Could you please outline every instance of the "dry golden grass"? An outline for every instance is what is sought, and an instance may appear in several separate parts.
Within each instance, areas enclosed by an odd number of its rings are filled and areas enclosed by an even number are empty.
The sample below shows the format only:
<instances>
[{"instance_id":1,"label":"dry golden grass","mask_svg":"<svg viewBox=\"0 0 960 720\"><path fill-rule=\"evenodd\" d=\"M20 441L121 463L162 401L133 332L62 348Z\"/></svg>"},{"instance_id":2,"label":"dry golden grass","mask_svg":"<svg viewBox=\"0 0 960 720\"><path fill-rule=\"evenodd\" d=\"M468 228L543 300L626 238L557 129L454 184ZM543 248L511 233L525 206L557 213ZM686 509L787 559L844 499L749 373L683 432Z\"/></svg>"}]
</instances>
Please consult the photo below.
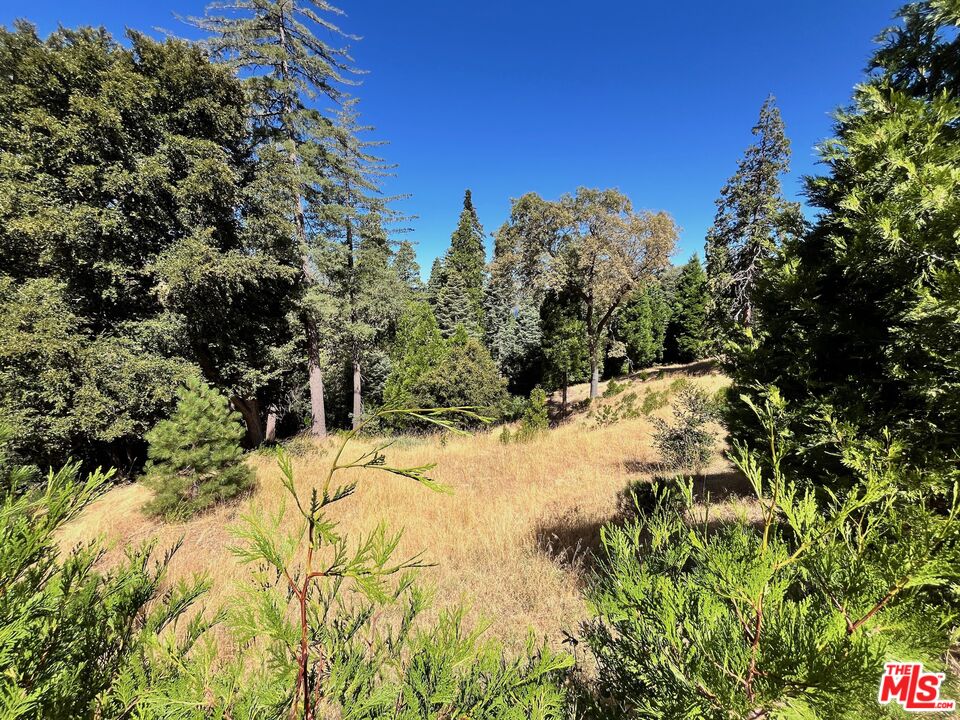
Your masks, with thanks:
<instances>
[{"instance_id":1,"label":"dry golden grass","mask_svg":"<svg viewBox=\"0 0 960 720\"><path fill-rule=\"evenodd\" d=\"M653 476L658 459L651 443L652 423L641 416L598 429L583 412L528 443L502 445L498 429L468 437L403 438L388 451L391 464L412 466L436 461L435 478L453 491L450 495L436 494L409 481L366 471L356 495L341 504L335 514L350 537L384 523L393 530L405 529L399 550L401 556L426 551L426 560L438 564L421 572L423 581L436 589L435 608L463 603L471 607L467 617L492 621L491 632L513 649L523 643L529 629L557 646L564 630L574 631L587 612L582 593L586 559L598 541L600 526L618 516L618 495L631 483ZM265 454L250 457L260 484L255 494L238 505L222 508L184 524L165 524L145 517L140 510L150 491L138 484L115 488L96 503L63 534L63 546L101 535L111 547L105 562L114 562L126 546L156 538L162 548L183 538L183 546L171 564L171 579L206 572L213 583L210 599L215 603L227 599L246 574L231 555L230 525L254 505L275 513L285 496L274 460ZM694 368L668 368L631 380L631 391L661 390L681 375L712 393L727 383L726 378L701 366ZM297 483L305 489L323 480L331 439L294 458ZM716 486L729 480L729 463L719 457L706 472ZM587 396L586 386L571 389L571 401ZM618 403L623 394L598 403ZM296 517L288 512L288 525L293 529Z\"/></svg>"}]
</instances>

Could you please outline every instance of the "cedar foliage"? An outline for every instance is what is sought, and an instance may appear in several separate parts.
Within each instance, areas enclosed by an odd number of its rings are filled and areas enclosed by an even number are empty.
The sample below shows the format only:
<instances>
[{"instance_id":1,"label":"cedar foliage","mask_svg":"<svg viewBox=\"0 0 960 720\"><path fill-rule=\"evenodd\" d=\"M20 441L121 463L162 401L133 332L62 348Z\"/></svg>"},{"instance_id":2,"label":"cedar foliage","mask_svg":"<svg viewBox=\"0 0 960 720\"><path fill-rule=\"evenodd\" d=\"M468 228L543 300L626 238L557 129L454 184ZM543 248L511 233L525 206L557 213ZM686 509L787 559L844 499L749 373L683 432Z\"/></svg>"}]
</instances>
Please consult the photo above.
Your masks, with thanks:
<instances>
[{"instance_id":1,"label":"cedar foliage","mask_svg":"<svg viewBox=\"0 0 960 720\"><path fill-rule=\"evenodd\" d=\"M144 481L156 494L145 508L149 513L170 519L189 517L249 490L255 482L253 470L244 463L240 440L244 437L239 415L229 409L226 398L216 390L194 378L178 391L178 404L170 418L161 421L145 435L149 445Z\"/></svg>"},{"instance_id":2,"label":"cedar foliage","mask_svg":"<svg viewBox=\"0 0 960 720\"><path fill-rule=\"evenodd\" d=\"M941 587L953 578L960 536L959 499L954 489L946 516L938 512L939 498L925 490L905 493L900 446L868 442L835 447L858 479L849 493L818 498L808 485L789 477L784 470L786 455L796 448L779 430L784 405L774 393L753 410L767 433L768 452L761 455L737 445L733 461L749 480L763 511L760 525L742 517L713 530L708 513L691 514L693 481L658 486L652 510L638 502L639 519L603 530L605 560L589 595L597 615L586 636L598 660L600 687L622 717L773 717L833 720L888 716L876 701L878 679L888 658L915 657L931 669L942 669L956 619L946 610L933 610L941 600Z\"/></svg>"},{"instance_id":3,"label":"cedar foliage","mask_svg":"<svg viewBox=\"0 0 960 720\"><path fill-rule=\"evenodd\" d=\"M204 582L180 583L161 593L166 569L177 548L152 561L153 545L128 549L124 560L105 573L97 569L105 551L97 541L62 552L57 537L62 528L105 491L113 473L97 470L83 478L78 463L70 463L35 483L32 470L10 463L9 445L14 433L0 425L0 670L0 716L14 720L72 720L85 717L120 718L127 716L131 699L146 691L145 684L129 685L128 679L150 650L203 591ZM199 615L168 648L170 661L183 661L205 623Z\"/></svg>"},{"instance_id":4,"label":"cedar foliage","mask_svg":"<svg viewBox=\"0 0 960 720\"><path fill-rule=\"evenodd\" d=\"M828 174L808 180L807 195L822 211L812 231L788 244L757 296L763 321L732 359L731 368L739 393L760 385L775 385L790 403L789 427L811 449L799 459L809 468L837 468L836 460L817 448L838 433L879 437L886 428L905 441L910 463L919 468L945 464L956 468L960 438L960 269L956 229L960 224L960 142L955 129L960 120L960 99L955 70L960 62L960 47L955 38L960 16L954 4L922 2L905 7L901 28L888 31L872 63L876 70L855 92L853 106L838 114L835 138L821 146L821 157ZM735 410L728 422L735 435L748 440L763 435L749 414Z\"/></svg>"}]
</instances>

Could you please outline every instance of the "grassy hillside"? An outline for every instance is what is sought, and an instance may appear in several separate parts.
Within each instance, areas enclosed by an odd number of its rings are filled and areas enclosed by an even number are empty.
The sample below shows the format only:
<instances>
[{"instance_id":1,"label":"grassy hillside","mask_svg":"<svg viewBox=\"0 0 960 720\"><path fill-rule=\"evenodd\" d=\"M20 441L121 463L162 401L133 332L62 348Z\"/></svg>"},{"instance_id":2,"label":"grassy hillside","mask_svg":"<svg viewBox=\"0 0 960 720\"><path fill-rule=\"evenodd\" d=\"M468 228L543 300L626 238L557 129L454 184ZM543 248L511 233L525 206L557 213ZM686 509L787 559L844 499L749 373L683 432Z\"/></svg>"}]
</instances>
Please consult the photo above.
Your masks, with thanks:
<instances>
[{"instance_id":1,"label":"grassy hillside","mask_svg":"<svg viewBox=\"0 0 960 720\"><path fill-rule=\"evenodd\" d=\"M424 570L421 578L436 590L436 609L462 602L469 606L471 619L492 621L491 632L513 648L523 643L529 627L552 643L560 643L563 630L574 630L587 611L580 591L602 526L621 514L622 493L630 484L648 480L661 471L651 441L653 428L650 417L641 416L598 427L595 414L604 406L616 407L630 393L666 392L670 398L680 377L713 393L726 384L728 380L704 364L655 369L626 380L628 387L614 397L598 399L589 410L581 406L565 421L528 443L502 444L499 428L466 437L402 437L388 452L391 463L412 466L436 461L435 478L453 491L442 495L385 475L365 473L358 494L346 502L339 518L352 539L383 522L391 529L405 529L400 556L426 551L426 560L437 565ZM61 541L66 546L100 535L112 546L104 562L114 562L126 546L157 538L162 549L183 537L183 546L171 565L171 579L206 572L213 581L210 602L227 602L246 571L232 558L230 525L255 505L275 514L285 497L273 457L267 452L250 456L260 486L250 498L185 523L164 524L144 516L141 509L151 492L138 483L114 488L68 528ZM308 487L318 482L325 471L332 440L317 443L298 438L294 463L298 483ZM714 497L725 496L734 482L728 463L719 454L707 471L704 483ZM748 506L735 493L710 515ZM571 388L570 397L574 404L587 396L587 386ZM669 405L655 411L652 415L669 416Z\"/></svg>"}]
</instances>

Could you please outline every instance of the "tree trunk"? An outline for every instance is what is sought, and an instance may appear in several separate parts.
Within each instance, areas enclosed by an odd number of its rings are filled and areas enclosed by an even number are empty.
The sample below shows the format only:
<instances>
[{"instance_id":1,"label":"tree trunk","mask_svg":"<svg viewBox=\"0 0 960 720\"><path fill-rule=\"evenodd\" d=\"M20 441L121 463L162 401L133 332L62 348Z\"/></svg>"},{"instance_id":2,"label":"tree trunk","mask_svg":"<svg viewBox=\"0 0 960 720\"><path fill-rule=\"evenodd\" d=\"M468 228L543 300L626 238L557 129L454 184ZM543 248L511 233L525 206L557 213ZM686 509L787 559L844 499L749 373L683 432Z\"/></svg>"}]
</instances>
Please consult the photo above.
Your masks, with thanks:
<instances>
[{"instance_id":1,"label":"tree trunk","mask_svg":"<svg viewBox=\"0 0 960 720\"><path fill-rule=\"evenodd\" d=\"M354 359L353 364L353 407L352 426L355 430L361 421L363 413L362 394L361 395L362 385L362 379L359 359Z\"/></svg>"},{"instance_id":2,"label":"tree trunk","mask_svg":"<svg viewBox=\"0 0 960 720\"><path fill-rule=\"evenodd\" d=\"M261 445L264 440L264 435L262 421L260 416L259 403L256 399L245 399L238 396L232 396L230 402L234 407L242 416L246 426L246 444L251 448L255 448Z\"/></svg>"},{"instance_id":3,"label":"tree trunk","mask_svg":"<svg viewBox=\"0 0 960 720\"><path fill-rule=\"evenodd\" d=\"M311 407L311 425L310 432L313 436L322 438L327 435L325 419L324 394L324 382L319 360L319 339L315 322L309 317L304 321L307 338L307 353L309 386Z\"/></svg>"},{"instance_id":4,"label":"tree trunk","mask_svg":"<svg viewBox=\"0 0 960 720\"><path fill-rule=\"evenodd\" d=\"M278 415L276 411L270 410L267 415L265 438L266 442L272 443L276 441L276 428L278 420Z\"/></svg>"},{"instance_id":5,"label":"tree trunk","mask_svg":"<svg viewBox=\"0 0 960 720\"><path fill-rule=\"evenodd\" d=\"M590 398L593 399L599 397L599 363L595 357L591 357L591 370L590 393Z\"/></svg>"},{"instance_id":6,"label":"tree trunk","mask_svg":"<svg viewBox=\"0 0 960 720\"><path fill-rule=\"evenodd\" d=\"M562 391L561 413L562 417L565 417L567 413L568 399L568 378L565 372L563 380Z\"/></svg>"}]
</instances>

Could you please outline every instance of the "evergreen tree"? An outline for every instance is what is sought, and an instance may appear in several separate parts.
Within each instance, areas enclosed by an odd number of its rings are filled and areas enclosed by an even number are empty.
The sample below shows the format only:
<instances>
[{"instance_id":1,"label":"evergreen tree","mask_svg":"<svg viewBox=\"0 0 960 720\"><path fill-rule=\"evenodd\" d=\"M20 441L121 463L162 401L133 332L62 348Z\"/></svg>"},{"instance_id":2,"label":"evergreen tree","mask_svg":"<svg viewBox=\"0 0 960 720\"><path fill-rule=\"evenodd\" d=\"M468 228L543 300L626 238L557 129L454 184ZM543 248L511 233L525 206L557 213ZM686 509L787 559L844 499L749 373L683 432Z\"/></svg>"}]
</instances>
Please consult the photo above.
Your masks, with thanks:
<instances>
[{"instance_id":1,"label":"evergreen tree","mask_svg":"<svg viewBox=\"0 0 960 720\"><path fill-rule=\"evenodd\" d=\"M666 330L665 351L666 358L673 362L690 362L705 357L709 352L711 345L708 321L708 311L709 299L706 276L698 256L695 254L683 267L676 283L670 321Z\"/></svg>"},{"instance_id":2,"label":"evergreen tree","mask_svg":"<svg viewBox=\"0 0 960 720\"><path fill-rule=\"evenodd\" d=\"M436 308L437 301L441 288L446 282L446 270L443 258L437 256L434 260L431 266L431 270L426 289L427 300Z\"/></svg>"},{"instance_id":3,"label":"evergreen tree","mask_svg":"<svg viewBox=\"0 0 960 720\"><path fill-rule=\"evenodd\" d=\"M552 387L561 389L561 408L564 414L567 410L567 392L570 384L584 381L590 377L590 360L584 323L576 315L577 305L566 298L549 293L541 308L541 320L543 336L543 352L545 360L545 380Z\"/></svg>"},{"instance_id":4,"label":"evergreen tree","mask_svg":"<svg viewBox=\"0 0 960 720\"><path fill-rule=\"evenodd\" d=\"M718 340L730 334L736 326L750 326L755 320L754 291L758 278L786 238L802 231L802 218L798 203L790 203L783 200L780 177L789 170L790 146L784 132L784 125L774 99L771 95L762 105L758 122L751 131L758 141L747 149L733 177L725 184L717 201L717 213L706 239L706 267L711 299L711 323Z\"/></svg>"},{"instance_id":5,"label":"evergreen tree","mask_svg":"<svg viewBox=\"0 0 960 720\"><path fill-rule=\"evenodd\" d=\"M26 22L0 32L0 65L5 80L0 89L0 267L9 280L0 292L5 335L0 350L0 412L22 436L17 443L39 463L61 465L71 454L95 465L108 461L126 470L140 463L143 433L168 411L172 387L199 371L244 411L250 445L262 440L261 407L270 402L285 371L294 329L289 325L298 261L284 221L266 210L277 193L263 178L260 160L250 154L243 87L226 69L211 64L201 49L175 39L160 43L133 32L126 48L100 29L58 30L43 42Z\"/></svg>"},{"instance_id":6,"label":"evergreen tree","mask_svg":"<svg viewBox=\"0 0 960 720\"><path fill-rule=\"evenodd\" d=\"M253 471L245 464L239 443L243 433L238 414L229 410L227 400L219 392L196 379L191 379L178 392L178 404L170 419L160 421L146 436L149 446L144 482L156 492L146 509L152 514L168 518L188 517L250 489L255 481Z\"/></svg>"},{"instance_id":7,"label":"evergreen tree","mask_svg":"<svg viewBox=\"0 0 960 720\"><path fill-rule=\"evenodd\" d=\"M670 308L660 281L653 281L634 293L624 304L615 321L614 328L614 337L624 343L627 357L632 367L639 368L647 367L663 360L666 332L670 317Z\"/></svg>"},{"instance_id":8,"label":"evergreen tree","mask_svg":"<svg viewBox=\"0 0 960 720\"><path fill-rule=\"evenodd\" d=\"M401 318L395 347L391 357L392 367L385 386L384 399L388 407L430 408L471 406L497 414L507 398L506 385L487 349L461 325L457 325L453 334L445 340L428 304L412 303ZM407 419L393 424L398 427L411 424L411 420Z\"/></svg>"},{"instance_id":9,"label":"evergreen tree","mask_svg":"<svg viewBox=\"0 0 960 720\"><path fill-rule=\"evenodd\" d=\"M902 26L889 32L872 63L877 69L856 91L853 106L837 115L836 138L822 147L821 156L829 174L808 181L807 195L822 211L812 230L786 247L776 272L763 284L759 298L763 320L749 343L732 360L737 393L758 383L777 386L792 408L789 426L800 443L812 449L798 458L812 469L835 468L836 460L816 448L845 427L873 437L888 431L906 441L912 463L923 466L957 462L955 450L960 444L960 308L957 231L960 226L960 206L953 200L960 195L960 144L955 129L960 119L960 94L956 81L960 55L956 34L960 12L944 3L922 2L905 7ZM741 438L759 437L760 429L747 413L730 419L734 433ZM826 414L833 422L810 421Z\"/></svg>"},{"instance_id":10,"label":"evergreen tree","mask_svg":"<svg viewBox=\"0 0 960 720\"><path fill-rule=\"evenodd\" d=\"M485 235L473 204L471 191L467 189L464 196L463 209L460 215L457 228L451 238L451 244L445 258L445 265L450 273L457 273L463 283L469 302L474 325L480 327L484 326L484 274L486 263Z\"/></svg>"},{"instance_id":11,"label":"evergreen tree","mask_svg":"<svg viewBox=\"0 0 960 720\"><path fill-rule=\"evenodd\" d=\"M331 297L327 305L334 309L327 319L326 337L337 340L332 354L345 348L351 373L352 421L354 428L361 422L363 411L363 368L384 343L385 335L401 312L402 294L398 277L388 262L392 251L387 229L405 219L390 206L398 197L385 197L379 188L382 178L389 176L394 168L372 153L372 149L384 145L383 141L366 140L363 136L373 128L360 125L355 98L343 102L316 173L327 173L322 190L323 201L312 208L320 238L314 239L314 263L328 280L324 292Z\"/></svg>"},{"instance_id":12,"label":"evergreen tree","mask_svg":"<svg viewBox=\"0 0 960 720\"><path fill-rule=\"evenodd\" d=\"M641 510L639 519L603 530L604 558L590 594L598 618L587 626L587 640L597 658L599 688L623 718L799 718L818 720L900 716L877 704L878 681L891 658L911 657L937 672L949 662L953 621L932 621L958 557L958 495L945 499L952 510L946 518L935 510L942 500L929 492L903 493L905 478L896 449L859 438L849 445L831 447L855 476L854 491L821 498L784 473L786 437L778 435L781 407L756 407L769 449L761 456L737 445L733 459L756 493L761 517L715 523L713 513L694 509L693 480L654 485L652 510Z\"/></svg>"},{"instance_id":13,"label":"evergreen tree","mask_svg":"<svg viewBox=\"0 0 960 720\"><path fill-rule=\"evenodd\" d=\"M418 407L419 403L414 397L414 387L419 380L430 368L440 364L446 350L437 321L429 305L423 302L410 302L399 320L395 343L391 355L391 371L385 384L384 397L386 405L393 407Z\"/></svg>"},{"instance_id":14,"label":"evergreen tree","mask_svg":"<svg viewBox=\"0 0 960 720\"><path fill-rule=\"evenodd\" d=\"M418 296L425 290L421 275L421 269L417 261L416 254L413 243L407 240L402 240L393 255L392 263L394 271L399 279L414 297Z\"/></svg>"},{"instance_id":15,"label":"evergreen tree","mask_svg":"<svg viewBox=\"0 0 960 720\"><path fill-rule=\"evenodd\" d=\"M329 16L343 12L322 0L240 0L227 4L213 3L208 10L229 10L229 14L188 18L194 26L213 35L205 42L212 55L227 62L247 84L252 102L252 121L260 141L257 149L265 158L275 158L276 180L287 192L285 215L292 218L293 238L300 248L302 277L307 284L320 284L311 254L313 236L309 231L310 210L322 201L323 165L317 160L324 155L324 142L331 132L332 123L311 106L317 96L340 101L342 85L349 84L352 70L346 49L330 45L322 36L345 36ZM314 302L315 294L306 291L300 313L304 329L311 408L311 432L318 437L326 434L320 324L325 309Z\"/></svg>"},{"instance_id":16,"label":"evergreen tree","mask_svg":"<svg viewBox=\"0 0 960 720\"><path fill-rule=\"evenodd\" d=\"M542 357L541 344L540 301L534 288L523 287L518 271L518 263L514 252L498 239L495 248L494 259L489 268L488 280L485 290L485 336L486 344L503 375L507 377L513 392L524 392L535 383Z\"/></svg>"},{"instance_id":17,"label":"evergreen tree","mask_svg":"<svg viewBox=\"0 0 960 720\"><path fill-rule=\"evenodd\" d=\"M459 327L463 327L473 336L479 335L479 328L477 324L472 302L467 287L458 271L452 268L446 268L444 275L446 281L440 286L436 299L436 318L444 337L451 337Z\"/></svg>"}]
</instances>

